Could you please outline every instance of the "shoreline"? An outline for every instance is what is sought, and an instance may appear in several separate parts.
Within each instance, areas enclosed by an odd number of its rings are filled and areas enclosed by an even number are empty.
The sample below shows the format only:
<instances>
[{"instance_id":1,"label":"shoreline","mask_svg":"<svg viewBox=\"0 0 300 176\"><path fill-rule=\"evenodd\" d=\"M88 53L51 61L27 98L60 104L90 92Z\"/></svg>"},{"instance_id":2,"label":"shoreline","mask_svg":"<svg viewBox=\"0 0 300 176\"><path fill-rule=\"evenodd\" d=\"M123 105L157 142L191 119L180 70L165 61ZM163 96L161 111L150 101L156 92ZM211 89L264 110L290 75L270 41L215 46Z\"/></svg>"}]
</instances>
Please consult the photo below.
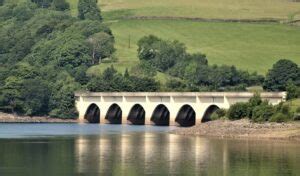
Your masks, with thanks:
<instances>
[{"instance_id":1,"label":"shoreline","mask_svg":"<svg viewBox=\"0 0 300 176\"><path fill-rule=\"evenodd\" d=\"M36 116L32 117L28 116L22 116L16 115L0 112L0 123L78 123L78 120L76 119L67 119L53 118L45 116Z\"/></svg>"},{"instance_id":2,"label":"shoreline","mask_svg":"<svg viewBox=\"0 0 300 176\"><path fill-rule=\"evenodd\" d=\"M247 119L243 119L241 120L232 121L228 120L217 120L204 123L192 127L184 128L179 128L175 130L170 131L169 133L178 135L189 136L193 136L213 138L241 139L266 140L285 140L296 141L300 142L300 121L296 122L296 121L285 123L272 123L268 122L264 123L253 123ZM9 123L48 123L76 123L80 122L76 119L67 119L53 118L45 116L36 116L32 117L28 116L21 116L0 112L0 124Z\"/></svg>"},{"instance_id":3,"label":"shoreline","mask_svg":"<svg viewBox=\"0 0 300 176\"><path fill-rule=\"evenodd\" d=\"M300 122L276 123L272 123L268 122L264 123L253 123L247 119L240 120L233 121L225 120L220 120L212 121L197 125L192 127L186 128L177 129L171 132L171 133L179 135L190 136L208 137L217 138L240 139L266 140L283 140L300 141Z\"/></svg>"}]
</instances>

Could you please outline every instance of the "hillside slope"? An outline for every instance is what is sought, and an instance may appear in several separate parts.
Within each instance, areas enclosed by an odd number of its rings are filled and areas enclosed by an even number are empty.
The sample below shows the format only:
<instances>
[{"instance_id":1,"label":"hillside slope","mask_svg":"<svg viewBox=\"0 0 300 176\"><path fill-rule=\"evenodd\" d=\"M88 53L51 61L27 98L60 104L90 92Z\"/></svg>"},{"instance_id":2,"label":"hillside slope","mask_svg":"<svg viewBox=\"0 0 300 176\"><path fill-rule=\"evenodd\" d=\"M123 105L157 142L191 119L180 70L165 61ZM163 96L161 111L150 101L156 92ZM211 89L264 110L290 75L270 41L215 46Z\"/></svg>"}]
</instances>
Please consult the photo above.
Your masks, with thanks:
<instances>
[{"instance_id":1,"label":"hillside slope","mask_svg":"<svg viewBox=\"0 0 300 176\"><path fill-rule=\"evenodd\" d=\"M129 20L124 18L131 16L148 16L191 17L227 19L254 19L271 18L285 20L296 18L300 10L300 3L280 0L226 0L221 2L216 0L190 0L186 1L180 0L166 0L162 1L154 0L141 2L136 0L102 0L99 4L101 7L106 23L109 23L116 38L117 57L119 58L119 62L115 64L117 69L122 71L135 65L138 61L136 54L136 43L143 35L154 34L165 39L178 40L186 44L189 51L205 53L208 57L210 64L219 64L236 65L238 68L251 71L256 71L264 75L274 62L282 58L286 58L294 61L300 64L300 52L298 49L300 45L300 32L299 27L283 24L258 24L236 23L204 22L198 22L186 20L173 19L165 20ZM103 64L93 68L90 72L95 73L111 64ZM69 0L72 5L72 13L76 15L76 6L77 0Z\"/></svg>"}]
</instances>

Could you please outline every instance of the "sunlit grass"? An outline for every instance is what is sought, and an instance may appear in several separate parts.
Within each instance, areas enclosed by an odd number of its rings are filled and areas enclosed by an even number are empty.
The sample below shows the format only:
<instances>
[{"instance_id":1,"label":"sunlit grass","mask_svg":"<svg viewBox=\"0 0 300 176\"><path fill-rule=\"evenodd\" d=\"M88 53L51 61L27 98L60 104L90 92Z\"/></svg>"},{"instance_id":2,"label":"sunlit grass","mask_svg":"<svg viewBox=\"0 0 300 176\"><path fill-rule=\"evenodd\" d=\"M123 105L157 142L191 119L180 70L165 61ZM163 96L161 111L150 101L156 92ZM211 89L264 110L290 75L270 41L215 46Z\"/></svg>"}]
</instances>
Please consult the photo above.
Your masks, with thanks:
<instances>
[{"instance_id":1,"label":"sunlit grass","mask_svg":"<svg viewBox=\"0 0 300 176\"><path fill-rule=\"evenodd\" d=\"M266 73L269 68L279 59L285 58L290 59L300 64L300 28L277 24L255 24L233 23L192 22L179 20L177 21L167 20L163 21L157 20L150 20L146 21L138 20L123 20L110 25L116 38L117 55L122 66L128 67L132 64L138 62L137 55L137 48L136 44L139 39L146 35L153 34L168 40L178 40L186 44L189 52L201 52L206 54L210 64L219 64L236 65L238 68L251 71L257 71L260 73ZM129 48L129 39L131 44L131 48Z\"/></svg>"},{"instance_id":2,"label":"sunlit grass","mask_svg":"<svg viewBox=\"0 0 300 176\"><path fill-rule=\"evenodd\" d=\"M219 64L236 65L238 68L251 71L257 71L260 73L265 74L275 61L282 58L290 59L300 64L300 31L299 27L275 24L256 24L234 23L195 22L180 20L167 20L163 21L157 20L124 20L120 17L129 16L163 16L186 17L215 18L253 19L266 18L286 19L299 18L300 3L292 2L288 0L185 0L149 0L145 1L135 0L100 0L99 5L107 22L113 18L114 22L110 25L116 38L116 43L118 62L113 64L118 71L123 73L127 67L129 69L138 63L136 50L137 48L136 43L143 35L154 34L165 39L171 40L175 39L185 43L190 52L200 52L205 53L208 57L210 64ZM104 63L100 65L92 67L88 72L95 75L111 65L111 63ZM77 4L78 0L69 0L71 7L71 12L73 16L77 16ZM165 81L164 74L159 74L158 79ZM129 40L131 46L129 49Z\"/></svg>"}]
</instances>

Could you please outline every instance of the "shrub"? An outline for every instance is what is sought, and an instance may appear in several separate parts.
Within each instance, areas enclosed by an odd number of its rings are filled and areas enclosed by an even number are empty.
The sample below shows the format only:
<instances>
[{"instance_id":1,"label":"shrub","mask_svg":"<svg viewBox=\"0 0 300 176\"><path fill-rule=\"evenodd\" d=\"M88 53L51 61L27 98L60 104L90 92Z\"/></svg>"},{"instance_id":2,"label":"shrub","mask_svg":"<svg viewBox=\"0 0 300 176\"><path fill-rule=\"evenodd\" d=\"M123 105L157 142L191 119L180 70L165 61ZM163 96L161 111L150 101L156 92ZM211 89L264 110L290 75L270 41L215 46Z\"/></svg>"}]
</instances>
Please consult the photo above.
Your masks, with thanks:
<instances>
[{"instance_id":1,"label":"shrub","mask_svg":"<svg viewBox=\"0 0 300 176\"><path fill-rule=\"evenodd\" d=\"M211 114L211 120L216 120L220 119L220 116L215 112Z\"/></svg>"},{"instance_id":2,"label":"shrub","mask_svg":"<svg viewBox=\"0 0 300 176\"><path fill-rule=\"evenodd\" d=\"M297 106L296 113L300 113L300 107L298 107Z\"/></svg>"},{"instance_id":3,"label":"shrub","mask_svg":"<svg viewBox=\"0 0 300 176\"><path fill-rule=\"evenodd\" d=\"M226 110L224 109L217 109L216 111L211 114L211 120L217 120L221 118L226 116Z\"/></svg>"},{"instance_id":4,"label":"shrub","mask_svg":"<svg viewBox=\"0 0 300 176\"><path fill-rule=\"evenodd\" d=\"M249 106L248 107L248 111L247 116L250 118L252 118L253 111L255 107L260 106L263 102L260 96L260 94L256 93L248 102Z\"/></svg>"},{"instance_id":5,"label":"shrub","mask_svg":"<svg viewBox=\"0 0 300 176\"><path fill-rule=\"evenodd\" d=\"M293 82L289 80L289 82L288 82L286 87L287 95L287 100L295 99L299 97L300 97L300 88L293 83Z\"/></svg>"},{"instance_id":6,"label":"shrub","mask_svg":"<svg viewBox=\"0 0 300 176\"><path fill-rule=\"evenodd\" d=\"M291 110L289 105L287 104L280 103L280 104L276 106L276 112L281 113L287 115L290 119L292 116Z\"/></svg>"},{"instance_id":7,"label":"shrub","mask_svg":"<svg viewBox=\"0 0 300 176\"><path fill-rule=\"evenodd\" d=\"M293 119L295 121L300 121L300 113L295 113Z\"/></svg>"},{"instance_id":8,"label":"shrub","mask_svg":"<svg viewBox=\"0 0 300 176\"><path fill-rule=\"evenodd\" d=\"M227 112L227 117L230 119L235 120L240 119L246 117L247 117L248 107L248 103L237 103L233 105L232 105Z\"/></svg>"},{"instance_id":9,"label":"shrub","mask_svg":"<svg viewBox=\"0 0 300 176\"><path fill-rule=\"evenodd\" d=\"M255 107L253 110L252 115L252 120L255 122L260 122L267 121L273 116L275 112L275 108L271 105L268 104L268 103L264 103L260 105Z\"/></svg>"},{"instance_id":10,"label":"shrub","mask_svg":"<svg viewBox=\"0 0 300 176\"><path fill-rule=\"evenodd\" d=\"M300 120L300 108L299 106L296 110L296 111L294 115L293 120L298 121Z\"/></svg>"},{"instance_id":11,"label":"shrub","mask_svg":"<svg viewBox=\"0 0 300 176\"><path fill-rule=\"evenodd\" d=\"M286 122L290 120L289 116L284 114L280 112L277 112L279 113L275 113L270 119L270 122L275 122L279 123Z\"/></svg>"},{"instance_id":12,"label":"shrub","mask_svg":"<svg viewBox=\"0 0 300 176\"><path fill-rule=\"evenodd\" d=\"M226 110L224 109L217 109L219 110L215 110L217 111L215 112L218 116L220 118L226 116Z\"/></svg>"}]
</instances>

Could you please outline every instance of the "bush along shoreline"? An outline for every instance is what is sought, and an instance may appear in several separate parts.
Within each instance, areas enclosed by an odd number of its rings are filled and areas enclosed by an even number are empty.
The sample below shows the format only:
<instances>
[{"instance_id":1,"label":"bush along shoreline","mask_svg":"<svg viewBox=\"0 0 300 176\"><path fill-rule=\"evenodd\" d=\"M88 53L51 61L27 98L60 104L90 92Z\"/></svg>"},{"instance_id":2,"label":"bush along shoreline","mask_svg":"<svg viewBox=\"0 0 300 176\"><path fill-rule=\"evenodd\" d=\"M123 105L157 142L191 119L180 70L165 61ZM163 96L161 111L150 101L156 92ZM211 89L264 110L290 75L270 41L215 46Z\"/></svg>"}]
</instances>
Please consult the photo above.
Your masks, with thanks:
<instances>
[{"instance_id":1,"label":"bush along shoreline","mask_svg":"<svg viewBox=\"0 0 300 176\"><path fill-rule=\"evenodd\" d=\"M248 102L233 104L228 110L220 109L215 111L211 116L211 121L194 126L190 128L181 128L171 132L173 133L183 135L202 136L206 137L229 138L252 139L265 139L288 140L293 140L300 141L300 106L294 110L285 102L283 102L273 106L267 101L262 100L259 94L255 94Z\"/></svg>"},{"instance_id":2,"label":"bush along shoreline","mask_svg":"<svg viewBox=\"0 0 300 176\"><path fill-rule=\"evenodd\" d=\"M277 105L273 105L268 102L269 101L264 100L263 101L258 93L257 93L247 102L240 102L235 104L231 106L228 110L220 109L214 112L211 116L211 120L224 119L233 120L248 119L252 122L260 123L267 122L275 122L280 123L292 121L296 121L300 120L299 113L300 115L300 107L297 108L296 111L292 111L291 107L287 104L283 102L282 102Z\"/></svg>"}]
</instances>

